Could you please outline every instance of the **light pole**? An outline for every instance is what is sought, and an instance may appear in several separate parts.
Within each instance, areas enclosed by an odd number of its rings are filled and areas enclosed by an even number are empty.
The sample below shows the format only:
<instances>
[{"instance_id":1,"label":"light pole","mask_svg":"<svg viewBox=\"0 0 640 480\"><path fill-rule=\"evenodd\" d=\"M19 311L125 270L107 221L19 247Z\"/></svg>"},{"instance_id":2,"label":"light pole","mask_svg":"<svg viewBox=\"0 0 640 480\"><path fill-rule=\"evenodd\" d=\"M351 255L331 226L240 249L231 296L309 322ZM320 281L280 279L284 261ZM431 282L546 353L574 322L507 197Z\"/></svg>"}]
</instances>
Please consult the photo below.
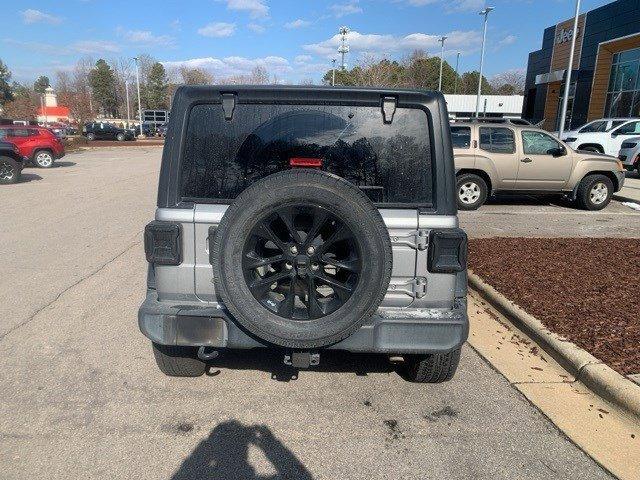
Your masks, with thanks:
<instances>
[{"instance_id":1,"label":"light pole","mask_svg":"<svg viewBox=\"0 0 640 480\"><path fill-rule=\"evenodd\" d=\"M454 94L457 94L458 74L459 66L460 52L458 52L456 58L455 76L454 83Z\"/></svg>"},{"instance_id":2,"label":"light pole","mask_svg":"<svg viewBox=\"0 0 640 480\"><path fill-rule=\"evenodd\" d=\"M345 58L345 54L349 52L349 47L346 43L346 36L349 32L349 28L345 26L341 26L338 33L342 36L341 40L341 44L338 48L338 51L341 55L341 70L346 70Z\"/></svg>"},{"instance_id":3,"label":"light pole","mask_svg":"<svg viewBox=\"0 0 640 480\"><path fill-rule=\"evenodd\" d=\"M45 127L48 127L48 120L46 106L45 95L43 92L40 96L41 107L45 120Z\"/></svg>"},{"instance_id":4,"label":"light pole","mask_svg":"<svg viewBox=\"0 0 640 480\"><path fill-rule=\"evenodd\" d=\"M141 104L140 87L139 74L138 61L138 57L134 57L133 59L135 63L136 69L136 79L137 87L138 103L139 111L140 133L141 138L143 135L143 126L142 113Z\"/></svg>"},{"instance_id":5,"label":"light pole","mask_svg":"<svg viewBox=\"0 0 640 480\"><path fill-rule=\"evenodd\" d=\"M439 83L438 90L442 92L442 84L443 68L444 46L445 40L449 37L443 36L442 35L438 41L441 43L440 68L439 75Z\"/></svg>"},{"instance_id":6,"label":"light pole","mask_svg":"<svg viewBox=\"0 0 640 480\"><path fill-rule=\"evenodd\" d=\"M481 50L480 69L479 73L478 88L476 103L475 116L477 119L479 112L480 106L480 102L482 83L483 67L485 48L488 15L495 7L486 7L478 13L484 16L483 34Z\"/></svg>"},{"instance_id":7,"label":"light pole","mask_svg":"<svg viewBox=\"0 0 640 480\"><path fill-rule=\"evenodd\" d=\"M335 68L337 59L333 58L332 61L332 84L330 85L334 86L335 84Z\"/></svg>"},{"instance_id":8,"label":"light pole","mask_svg":"<svg viewBox=\"0 0 640 480\"><path fill-rule=\"evenodd\" d=\"M130 128L130 103L129 94L128 81L125 81L125 91L126 99L127 119L127 128Z\"/></svg>"},{"instance_id":9,"label":"light pole","mask_svg":"<svg viewBox=\"0 0 640 480\"><path fill-rule=\"evenodd\" d=\"M558 138L562 139L565 126L568 102L572 72L575 47L578 25L580 6L581 0L576 0L576 6L573 27L569 59L569 61L565 77L565 81L564 90L561 113L560 122L558 133Z\"/></svg>"}]
</instances>

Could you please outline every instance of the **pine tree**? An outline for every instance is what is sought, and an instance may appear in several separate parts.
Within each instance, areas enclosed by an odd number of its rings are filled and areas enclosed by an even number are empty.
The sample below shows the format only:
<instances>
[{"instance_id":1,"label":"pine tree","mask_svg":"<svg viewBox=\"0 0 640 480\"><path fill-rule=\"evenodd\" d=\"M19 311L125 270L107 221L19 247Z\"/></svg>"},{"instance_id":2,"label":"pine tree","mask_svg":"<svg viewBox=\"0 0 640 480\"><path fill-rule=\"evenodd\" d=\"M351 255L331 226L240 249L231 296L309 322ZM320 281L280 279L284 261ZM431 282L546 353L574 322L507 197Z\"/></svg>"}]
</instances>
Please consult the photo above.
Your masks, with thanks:
<instances>
[{"instance_id":1,"label":"pine tree","mask_svg":"<svg viewBox=\"0 0 640 480\"><path fill-rule=\"evenodd\" d=\"M168 83L165 70L162 64L157 62L152 65L149 73L145 90L146 104L148 109L167 109L168 102L167 101Z\"/></svg>"},{"instance_id":2,"label":"pine tree","mask_svg":"<svg viewBox=\"0 0 640 480\"><path fill-rule=\"evenodd\" d=\"M7 102L13 100L13 96L9 82L11 78L11 73L6 65L0 59L0 105L3 105Z\"/></svg>"},{"instance_id":3,"label":"pine tree","mask_svg":"<svg viewBox=\"0 0 640 480\"><path fill-rule=\"evenodd\" d=\"M38 79L34 82L33 89L36 93L40 93L40 94L44 93L46 88L50 87L50 81L48 77L43 75L43 76L38 77Z\"/></svg>"},{"instance_id":4,"label":"pine tree","mask_svg":"<svg viewBox=\"0 0 640 480\"><path fill-rule=\"evenodd\" d=\"M96 63L95 67L89 72L89 83L91 87L93 98L101 108L104 114L108 116L115 116L116 114L115 76L110 66L103 59L99 59Z\"/></svg>"}]
</instances>

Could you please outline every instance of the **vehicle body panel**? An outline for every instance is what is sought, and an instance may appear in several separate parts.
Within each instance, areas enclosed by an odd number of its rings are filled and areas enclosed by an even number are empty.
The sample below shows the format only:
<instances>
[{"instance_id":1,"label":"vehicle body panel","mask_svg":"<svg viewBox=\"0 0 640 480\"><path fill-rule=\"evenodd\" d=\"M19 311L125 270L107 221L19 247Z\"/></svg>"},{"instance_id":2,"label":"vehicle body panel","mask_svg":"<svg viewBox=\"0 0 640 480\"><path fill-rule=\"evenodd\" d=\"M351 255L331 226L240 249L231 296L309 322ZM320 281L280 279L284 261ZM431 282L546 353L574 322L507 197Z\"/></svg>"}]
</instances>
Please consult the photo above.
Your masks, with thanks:
<instances>
[{"instance_id":1,"label":"vehicle body panel","mask_svg":"<svg viewBox=\"0 0 640 480\"><path fill-rule=\"evenodd\" d=\"M52 132L48 129L43 127L30 126L4 125L0 127L0 139L10 142L16 145L23 157L33 161L36 153L40 150L46 150L50 151L55 159L62 158L65 154L65 150L62 141Z\"/></svg>"},{"instance_id":2,"label":"vehicle body panel","mask_svg":"<svg viewBox=\"0 0 640 480\"><path fill-rule=\"evenodd\" d=\"M582 179L588 174L596 172L611 174L617 191L621 186L617 179L620 169L616 158L591 152L577 152L542 130L531 127L507 126L514 132L515 146L515 153L511 154L488 152L479 148L479 129L484 125L470 124L471 132L470 148L464 149L454 148L454 156L457 172L469 170L485 173L491 179L492 192L519 192L562 193L573 192ZM526 153L523 141L523 132L537 135L557 144L564 149L564 153L555 155L548 153L542 154ZM503 124L495 124L495 128L508 128Z\"/></svg>"},{"instance_id":3,"label":"vehicle body panel","mask_svg":"<svg viewBox=\"0 0 640 480\"><path fill-rule=\"evenodd\" d=\"M640 118L628 118L626 119L605 119L597 120L586 125L574 132L567 132L563 135L565 143L574 149L578 150L590 147L597 147L605 154L613 156L617 156L623 142L640 134ZM607 125L606 130L595 132L582 132L586 127L600 121L606 121ZM629 128L632 126L636 128Z\"/></svg>"},{"instance_id":4,"label":"vehicle body panel","mask_svg":"<svg viewBox=\"0 0 640 480\"><path fill-rule=\"evenodd\" d=\"M468 326L466 315L466 273L430 273L427 268L429 234L434 229L452 229L458 227L454 187L454 170L445 103L440 94L408 91L342 88L311 89L292 87L203 87L180 89L176 92L164 149L159 184L156 220L179 223L181 231L181 261L179 265L149 265L149 290L139 316L140 327L147 336L158 341L180 344L179 334L173 337L177 312L183 311L184 315L206 316L224 319L225 326L215 330L227 336L223 346L249 348L265 345L236 327L215 290L209 248L210 232L220 224L229 203L184 200L180 195L180 165L191 107L205 103L221 103L221 95L232 92L238 105L272 103L279 104L300 104L372 106L380 109L381 98L392 97L400 108L420 108L429 112L434 184L433 202L428 205L401 208L394 205L378 205L380 214L387 227L392 246L393 265L390 285L377 314L358 331L335 347L356 351L447 351L460 345L467 336ZM425 286L422 294L415 294L420 285ZM213 344L202 339L197 344ZM161 337L154 337L158 331L164 332Z\"/></svg>"},{"instance_id":5,"label":"vehicle body panel","mask_svg":"<svg viewBox=\"0 0 640 480\"><path fill-rule=\"evenodd\" d=\"M637 169L640 173L640 137L633 137L625 140L621 146L621 148L618 154L618 158L622 163L626 170L630 170Z\"/></svg>"}]
</instances>

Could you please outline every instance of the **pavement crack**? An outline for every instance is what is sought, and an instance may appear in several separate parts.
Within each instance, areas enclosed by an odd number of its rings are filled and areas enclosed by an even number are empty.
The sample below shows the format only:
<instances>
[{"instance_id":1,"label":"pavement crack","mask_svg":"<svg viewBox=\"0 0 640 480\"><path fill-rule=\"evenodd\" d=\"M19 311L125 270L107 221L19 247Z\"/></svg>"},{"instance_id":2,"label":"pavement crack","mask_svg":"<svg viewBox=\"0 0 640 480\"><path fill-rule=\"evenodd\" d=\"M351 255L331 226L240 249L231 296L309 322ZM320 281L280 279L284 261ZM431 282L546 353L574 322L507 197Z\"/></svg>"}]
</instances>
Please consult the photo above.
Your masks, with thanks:
<instances>
[{"instance_id":1,"label":"pavement crack","mask_svg":"<svg viewBox=\"0 0 640 480\"><path fill-rule=\"evenodd\" d=\"M64 294L83 282L97 274L135 247L141 244L141 240L138 239L116 255L86 275L82 277L72 284L65 288L60 292L49 302L38 309L23 321L15 325L0 335L0 341L4 340L8 335L28 324L39 314L47 308L57 302ZM138 233L135 237L139 237Z\"/></svg>"}]
</instances>

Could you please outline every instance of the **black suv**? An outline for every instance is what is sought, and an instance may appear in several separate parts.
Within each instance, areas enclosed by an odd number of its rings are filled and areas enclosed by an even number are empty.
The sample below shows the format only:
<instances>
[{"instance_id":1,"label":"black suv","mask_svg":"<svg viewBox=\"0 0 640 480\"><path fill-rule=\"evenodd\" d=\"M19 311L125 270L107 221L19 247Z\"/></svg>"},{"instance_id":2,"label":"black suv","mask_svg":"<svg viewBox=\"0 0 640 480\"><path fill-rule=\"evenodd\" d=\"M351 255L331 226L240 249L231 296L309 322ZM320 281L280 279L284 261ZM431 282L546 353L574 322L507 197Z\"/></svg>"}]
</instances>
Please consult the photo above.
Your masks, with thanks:
<instances>
[{"instance_id":1,"label":"black suv","mask_svg":"<svg viewBox=\"0 0 640 480\"><path fill-rule=\"evenodd\" d=\"M4 184L17 183L20 179L22 170L24 165L22 156L20 155L18 147L14 143L0 141L0 184Z\"/></svg>"},{"instance_id":2,"label":"black suv","mask_svg":"<svg viewBox=\"0 0 640 480\"><path fill-rule=\"evenodd\" d=\"M89 141L98 140L113 140L122 141L135 139L135 133L131 130L120 128L112 124L103 122L86 123L83 129L83 135L86 136Z\"/></svg>"},{"instance_id":3,"label":"black suv","mask_svg":"<svg viewBox=\"0 0 640 480\"><path fill-rule=\"evenodd\" d=\"M466 306L466 234L458 228L453 157L446 105L441 93L347 88L259 87L187 87L180 87L175 94L169 131L163 152L155 220L145 227L145 251L149 266L146 297L138 316L140 330L152 341L157 365L167 376L196 376L204 374L207 363L225 349L276 349L285 363L299 369L317 365L326 350L381 353L402 360L399 370L406 379L419 382L441 382L453 377L468 330Z\"/></svg>"}]
</instances>

